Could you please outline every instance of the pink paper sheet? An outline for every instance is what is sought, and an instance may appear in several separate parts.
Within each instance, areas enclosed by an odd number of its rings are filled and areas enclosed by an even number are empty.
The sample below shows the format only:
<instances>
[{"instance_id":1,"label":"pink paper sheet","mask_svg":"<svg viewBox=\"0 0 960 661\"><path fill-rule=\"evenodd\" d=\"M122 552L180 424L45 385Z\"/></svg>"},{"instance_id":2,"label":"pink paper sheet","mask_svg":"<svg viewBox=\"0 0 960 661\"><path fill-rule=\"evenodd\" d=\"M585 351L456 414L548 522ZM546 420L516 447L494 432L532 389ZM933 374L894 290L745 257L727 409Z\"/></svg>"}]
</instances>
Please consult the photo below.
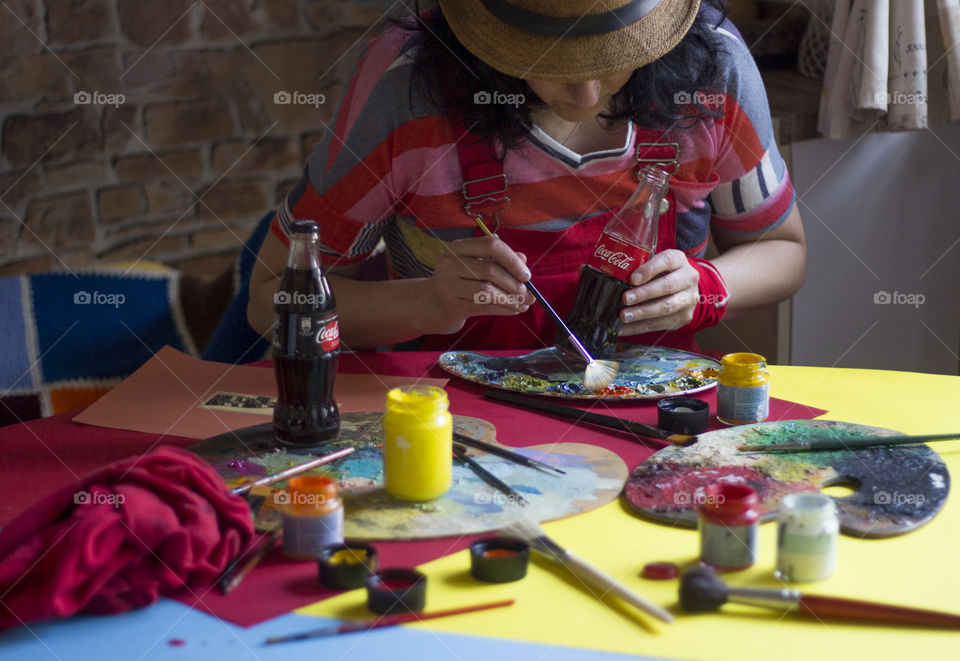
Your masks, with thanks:
<instances>
[{"instance_id":1,"label":"pink paper sheet","mask_svg":"<svg viewBox=\"0 0 960 661\"><path fill-rule=\"evenodd\" d=\"M73 421L91 425L157 434L203 439L241 428L270 421L269 417L257 414L208 409L199 407L209 396L219 391L256 395L277 396L274 370L199 360L167 346L108 394L74 417ZM335 383L335 397L342 412L383 411L387 391L391 388L415 383L445 387L448 379L399 377L373 374L338 374Z\"/></svg>"}]
</instances>

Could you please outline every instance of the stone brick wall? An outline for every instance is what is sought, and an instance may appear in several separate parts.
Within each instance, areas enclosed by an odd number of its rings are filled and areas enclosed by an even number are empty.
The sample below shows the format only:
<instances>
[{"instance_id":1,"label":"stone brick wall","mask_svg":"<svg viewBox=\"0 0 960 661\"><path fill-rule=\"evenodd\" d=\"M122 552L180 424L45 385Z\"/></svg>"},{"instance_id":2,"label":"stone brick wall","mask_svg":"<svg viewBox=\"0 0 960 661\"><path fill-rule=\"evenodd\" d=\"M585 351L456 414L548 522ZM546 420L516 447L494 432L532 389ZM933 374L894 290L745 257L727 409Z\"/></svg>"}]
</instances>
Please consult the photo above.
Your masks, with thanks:
<instances>
[{"instance_id":1,"label":"stone brick wall","mask_svg":"<svg viewBox=\"0 0 960 661\"><path fill-rule=\"evenodd\" d=\"M6 0L0 8L0 276L43 269L88 266L98 261L153 259L196 273L213 275L227 266L257 220L279 200L300 175L307 156L334 112L341 85L349 74L361 45L386 25L385 10L404 11L403 3L297 0Z\"/></svg>"}]
</instances>

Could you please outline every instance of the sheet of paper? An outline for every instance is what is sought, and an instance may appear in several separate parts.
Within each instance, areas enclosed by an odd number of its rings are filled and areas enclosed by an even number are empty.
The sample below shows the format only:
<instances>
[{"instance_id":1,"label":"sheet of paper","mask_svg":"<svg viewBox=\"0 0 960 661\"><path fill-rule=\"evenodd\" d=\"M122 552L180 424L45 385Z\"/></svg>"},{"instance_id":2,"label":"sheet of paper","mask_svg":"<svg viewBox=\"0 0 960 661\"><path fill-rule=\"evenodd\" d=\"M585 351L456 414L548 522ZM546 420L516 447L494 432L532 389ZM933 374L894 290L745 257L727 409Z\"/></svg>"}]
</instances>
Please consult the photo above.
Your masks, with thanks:
<instances>
[{"instance_id":1,"label":"sheet of paper","mask_svg":"<svg viewBox=\"0 0 960 661\"><path fill-rule=\"evenodd\" d=\"M105 427L201 439L264 422L264 408L277 394L274 372L271 368L234 365L200 360L169 347L164 347L156 355L109 393L73 418L75 422ZM444 387L448 379L400 377L370 374L337 374L334 395L342 412L384 411L386 393L391 388L415 383Z\"/></svg>"}]
</instances>

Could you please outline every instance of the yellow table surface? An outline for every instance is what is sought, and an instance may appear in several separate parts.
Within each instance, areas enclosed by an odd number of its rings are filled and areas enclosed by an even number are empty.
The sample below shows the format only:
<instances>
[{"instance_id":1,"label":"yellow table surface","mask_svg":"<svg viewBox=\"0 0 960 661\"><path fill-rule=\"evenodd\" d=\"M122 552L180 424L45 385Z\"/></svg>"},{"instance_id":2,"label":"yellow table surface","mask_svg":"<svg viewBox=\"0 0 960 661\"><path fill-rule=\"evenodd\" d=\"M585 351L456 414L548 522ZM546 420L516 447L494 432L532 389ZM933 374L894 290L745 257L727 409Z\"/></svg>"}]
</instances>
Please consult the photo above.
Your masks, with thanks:
<instances>
[{"instance_id":1,"label":"yellow table surface","mask_svg":"<svg viewBox=\"0 0 960 661\"><path fill-rule=\"evenodd\" d=\"M638 576L645 562L670 560L681 565L696 560L699 540L696 532L648 522L631 514L619 500L592 512L544 526L555 541L624 582L628 587L677 614L675 624L662 624L611 598L598 599L576 579L540 559L533 561L525 580L501 585L484 584L470 578L467 550L420 566L429 577L427 607L433 610L508 598L518 600L513 607L410 625L430 629L666 658L723 660L848 658L852 660L908 658L920 655L932 661L960 658L960 631L955 632L818 621L745 606L727 604L716 614L684 614L677 602L677 581L649 581ZM960 613L960 504L951 496L935 520L915 532L885 540L863 540L840 536L838 571L820 583L789 585L806 592L866 599ZM912 434L960 431L960 377L885 371L771 366L771 395L829 410L823 418L890 428ZM774 576L776 523L761 525L758 562L751 570L725 575L730 584L742 586L785 587ZM329 617L369 617L362 589L300 609L297 613ZM933 444L955 476L960 475L960 440Z\"/></svg>"}]
</instances>

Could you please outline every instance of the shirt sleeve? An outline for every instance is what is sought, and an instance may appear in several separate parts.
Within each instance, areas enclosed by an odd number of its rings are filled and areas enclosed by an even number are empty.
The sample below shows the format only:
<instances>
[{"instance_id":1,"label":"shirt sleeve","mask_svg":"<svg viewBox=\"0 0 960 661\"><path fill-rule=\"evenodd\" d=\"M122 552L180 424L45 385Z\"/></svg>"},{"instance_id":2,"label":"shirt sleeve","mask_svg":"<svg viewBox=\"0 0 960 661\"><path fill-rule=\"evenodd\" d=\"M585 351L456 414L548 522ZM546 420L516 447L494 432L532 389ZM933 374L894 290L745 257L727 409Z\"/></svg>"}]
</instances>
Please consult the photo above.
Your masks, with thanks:
<instances>
[{"instance_id":1,"label":"shirt sleeve","mask_svg":"<svg viewBox=\"0 0 960 661\"><path fill-rule=\"evenodd\" d=\"M719 177L719 182L709 196L712 211L711 226L714 232L741 237L760 234L775 227L787 217L795 202L794 190L784 161L775 142L768 101L761 76L745 44L729 23L725 22L717 31L725 54L721 59L725 83L722 90L724 117L717 120L722 129L714 169Z\"/></svg>"},{"instance_id":2,"label":"shirt sleeve","mask_svg":"<svg viewBox=\"0 0 960 661\"><path fill-rule=\"evenodd\" d=\"M312 219L319 224L321 260L327 266L356 263L368 257L375 249L387 224L392 218L401 195L397 192L402 183L396 180L392 155L395 129L410 119L400 100L408 98L411 61L406 52L409 31L394 26L365 47L344 90L336 112L329 123L321 122L325 133L309 158L301 179L279 206L270 230L287 245L291 222L298 219Z\"/></svg>"}]
</instances>

